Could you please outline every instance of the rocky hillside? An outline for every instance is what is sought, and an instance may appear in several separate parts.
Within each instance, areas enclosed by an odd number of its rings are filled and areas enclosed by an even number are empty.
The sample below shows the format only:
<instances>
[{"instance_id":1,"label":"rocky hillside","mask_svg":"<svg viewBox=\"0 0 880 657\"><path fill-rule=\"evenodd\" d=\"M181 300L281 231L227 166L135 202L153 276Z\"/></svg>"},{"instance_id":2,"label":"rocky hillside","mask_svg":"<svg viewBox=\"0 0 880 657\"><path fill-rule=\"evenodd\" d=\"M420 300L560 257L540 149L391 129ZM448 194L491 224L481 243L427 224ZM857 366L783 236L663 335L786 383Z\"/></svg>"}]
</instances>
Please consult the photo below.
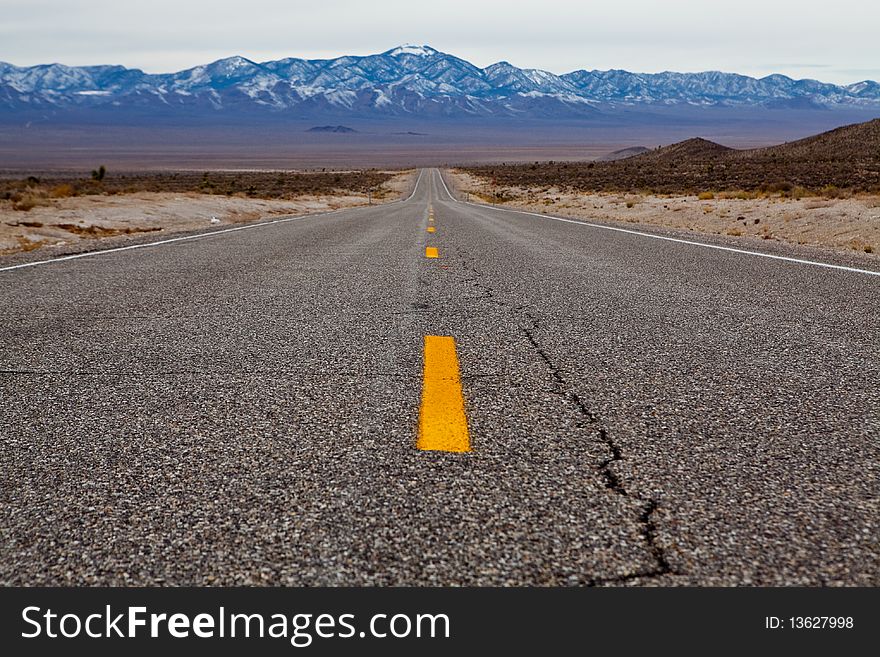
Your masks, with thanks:
<instances>
[{"instance_id":1,"label":"rocky hillside","mask_svg":"<svg viewBox=\"0 0 880 657\"><path fill-rule=\"evenodd\" d=\"M493 181L497 189L512 186L545 188L552 185L566 190L605 191L647 190L672 193L735 190L789 194L809 192L837 193L841 190L880 192L880 118L869 122L847 126L798 141L761 149L737 150L702 139L691 139L617 161L578 163L536 163L528 165L494 165L466 168L468 172Z\"/></svg>"}]
</instances>

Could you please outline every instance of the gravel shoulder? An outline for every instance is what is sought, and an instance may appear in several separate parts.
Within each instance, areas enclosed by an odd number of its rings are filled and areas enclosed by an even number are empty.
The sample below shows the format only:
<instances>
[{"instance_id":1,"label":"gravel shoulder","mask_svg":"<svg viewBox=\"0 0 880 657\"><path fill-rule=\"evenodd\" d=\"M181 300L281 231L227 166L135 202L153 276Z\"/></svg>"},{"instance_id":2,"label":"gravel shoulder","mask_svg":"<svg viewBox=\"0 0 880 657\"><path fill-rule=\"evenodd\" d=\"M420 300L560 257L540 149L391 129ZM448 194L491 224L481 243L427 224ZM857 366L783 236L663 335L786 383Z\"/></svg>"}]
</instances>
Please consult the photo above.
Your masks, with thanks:
<instances>
[{"instance_id":1,"label":"gravel shoulder","mask_svg":"<svg viewBox=\"0 0 880 657\"><path fill-rule=\"evenodd\" d=\"M655 195L624 193L583 193L567 192L551 186L542 188L512 187L497 188L489 181L458 170L451 170L450 175L456 187L476 202L492 202L505 207L618 224L640 224L671 228L679 231L721 236L729 242L771 241L842 253L873 264L880 260L880 196L864 195L838 199L807 197L799 199L774 197L754 198L701 198L685 195Z\"/></svg>"},{"instance_id":2,"label":"gravel shoulder","mask_svg":"<svg viewBox=\"0 0 880 657\"><path fill-rule=\"evenodd\" d=\"M14 209L12 201L0 201L0 257L39 249L48 254L96 248L99 241L111 245L147 235L155 237L245 223L278 216L316 213L367 205L369 200L362 194L347 193L302 195L291 199L272 199L252 198L242 195L227 196L194 192L136 192L124 194L81 196L49 199L25 212ZM405 171L397 174L383 185L383 193L372 203L383 203L397 200L411 189L414 179L414 171Z\"/></svg>"}]
</instances>

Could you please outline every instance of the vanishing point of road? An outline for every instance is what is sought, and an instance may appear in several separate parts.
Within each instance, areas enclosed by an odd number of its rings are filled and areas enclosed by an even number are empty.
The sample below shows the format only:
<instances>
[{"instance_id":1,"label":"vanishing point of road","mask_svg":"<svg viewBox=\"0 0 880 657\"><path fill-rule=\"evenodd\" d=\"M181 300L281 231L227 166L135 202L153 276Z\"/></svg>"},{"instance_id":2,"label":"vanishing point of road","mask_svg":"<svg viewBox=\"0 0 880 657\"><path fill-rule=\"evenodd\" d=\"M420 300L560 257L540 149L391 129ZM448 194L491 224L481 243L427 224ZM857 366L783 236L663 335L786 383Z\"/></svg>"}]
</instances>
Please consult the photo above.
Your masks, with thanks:
<instances>
[{"instance_id":1,"label":"vanishing point of road","mask_svg":"<svg viewBox=\"0 0 880 657\"><path fill-rule=\"evenodd\" d=\"M880 277L870 271L756 254L631 231L470 204L454 198L438 170L423 170L410 197L396 203L280 220L12 269L0 264L0 580L3 584L568 585L880 584Z\"/></svg>"}]
</instances>

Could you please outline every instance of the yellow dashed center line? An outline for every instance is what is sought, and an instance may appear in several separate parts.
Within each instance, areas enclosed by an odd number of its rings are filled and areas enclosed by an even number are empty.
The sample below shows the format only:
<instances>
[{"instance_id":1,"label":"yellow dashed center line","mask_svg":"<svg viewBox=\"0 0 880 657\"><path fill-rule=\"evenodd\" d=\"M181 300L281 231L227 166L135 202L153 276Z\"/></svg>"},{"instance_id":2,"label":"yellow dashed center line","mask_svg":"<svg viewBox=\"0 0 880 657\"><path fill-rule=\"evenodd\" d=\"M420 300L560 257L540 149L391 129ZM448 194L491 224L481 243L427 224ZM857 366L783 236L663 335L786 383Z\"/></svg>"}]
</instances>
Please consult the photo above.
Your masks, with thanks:
<instances>
[{"instance_id":1,"label":"yellow dashed center line","mask_svg":"<svg viewBox=\"0 0 880 657\"><path fill-rule=\"evenodd\" d=\"M421 450L456 452L470 452L470 443L459 372L459 367L454 338L446 336L425 336L424 345L424 367L422 397L420 411L417 448Z\"/></svg>"},{"instance_id":2,"label":"yellow dashed center line","mask_svg":"<svg viewBox=\"0 0 880 657\"><path fill-rule=\"evenodd\" d=\"M425 254L426 258L439 258L438 248L434 247L426 247Z\"/></svg>"},{"instance_id":3,"label":"yellow dashed center line","mask_svg":"<svg viewBox=\"0 0 880 657\"><path fill-rule=\"evenodd\" d=\"M431 233L435 233L436 232L436 228L434 226L430 226L427 228L427 232Z\"/></svg>"}]
</instances>

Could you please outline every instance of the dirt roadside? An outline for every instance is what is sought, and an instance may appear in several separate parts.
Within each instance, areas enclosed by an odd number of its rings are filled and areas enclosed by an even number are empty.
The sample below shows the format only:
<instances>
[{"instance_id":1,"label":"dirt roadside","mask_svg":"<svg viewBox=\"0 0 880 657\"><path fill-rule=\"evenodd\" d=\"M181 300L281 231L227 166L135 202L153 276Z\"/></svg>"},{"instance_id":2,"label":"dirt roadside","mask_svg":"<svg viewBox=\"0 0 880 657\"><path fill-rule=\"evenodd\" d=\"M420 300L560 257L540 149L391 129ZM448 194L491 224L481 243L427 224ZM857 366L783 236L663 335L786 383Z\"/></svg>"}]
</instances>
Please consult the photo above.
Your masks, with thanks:
<instances>
[{"instance_id":1,"label":"dirt roadside","mask_svg":"<svg viewBox=\"0 0 880 657\"><path fill-rule=\"evenodd\" d=\"M808 197L798 199L779 197L745 198L704 198L681 195L651 195L627 193L582 193L564 192L555 187L531 188L505 186L503 198L499 201L491 182L458 170L452 170L449 174L460 193L470 194L472 202L493 202L506 207L620 224L646 224L733 238L754 238L836 250L880 259L880 195L862 195L839 199Z\"/></svg>"},{"instance_id":2,"label":"dirt roadside","mask_svg":"<svg viewBox=\"0 0 880 657\"><path fill-rule=\"evenodd\" d=\"M11 201L0 201L0 256L49 247L86 247L88 242L107 238L145 234L163 235L249 222L281 215L298 215L366 205L369 201L365 195L348 192L303 195L290 199L265 199L192 192L137 192L125 194L80 196L48 199L27 211L15 210ZM398 172L385 183L373 203L383 203L396 200L409 191L414 181L415 171Z\"/></svg>"}]
</instances>

